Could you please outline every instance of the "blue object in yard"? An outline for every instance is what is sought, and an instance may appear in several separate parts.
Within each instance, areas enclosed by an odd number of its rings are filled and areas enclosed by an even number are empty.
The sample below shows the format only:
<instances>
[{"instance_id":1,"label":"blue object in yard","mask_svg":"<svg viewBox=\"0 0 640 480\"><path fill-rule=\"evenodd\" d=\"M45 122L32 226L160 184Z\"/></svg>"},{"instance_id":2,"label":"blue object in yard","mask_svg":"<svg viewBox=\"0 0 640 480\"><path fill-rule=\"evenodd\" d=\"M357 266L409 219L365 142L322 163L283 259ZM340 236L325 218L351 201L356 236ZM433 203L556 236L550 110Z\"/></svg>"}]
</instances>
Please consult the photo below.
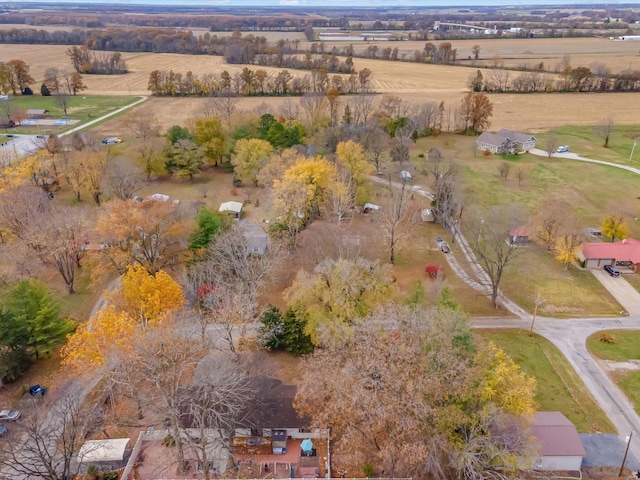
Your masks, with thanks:
<instances>
[{"instance_id":1,"label":"blue object in yard","mask_svg":"<svg viewBox=\"0 0 640 480\"><path fill-rule=\"evenodd\" d=\"M37 385L34 385L30 386L29 390L31 395L34 396L38 395L43 396L45 395L45 389L39 385L35 384Z\"/></svg>"},{"instance_id":2,"label":"blue object in yard","mask_svg":"<svg viewBox=\"0 0 640 480\"><path fill-rule=\"evenodd\" d=\"M3 437L7 435L8 431L7 427L0 425L0 437Z\"/></svg>"}]
</instances>

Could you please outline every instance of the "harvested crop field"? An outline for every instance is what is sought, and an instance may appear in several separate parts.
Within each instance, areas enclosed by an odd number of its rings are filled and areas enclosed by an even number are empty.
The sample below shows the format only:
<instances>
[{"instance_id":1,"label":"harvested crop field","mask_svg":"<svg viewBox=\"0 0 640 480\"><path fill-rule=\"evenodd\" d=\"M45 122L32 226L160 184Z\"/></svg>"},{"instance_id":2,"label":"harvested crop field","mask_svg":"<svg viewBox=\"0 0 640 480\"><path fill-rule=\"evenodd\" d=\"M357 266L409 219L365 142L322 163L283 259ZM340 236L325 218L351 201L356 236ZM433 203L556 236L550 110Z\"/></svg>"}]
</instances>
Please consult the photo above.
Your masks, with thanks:
<instances>
[{"instance_id":1,"label":"harvested crop field","mask_svg":"<svg viewBox=\"0 0 640 480\"><path fill-rule=\"evenodd\" d=\"M542 93L538 94L490 94L494 108L491 129L508 128L538 132L562 125L594 125L611 114L617 124L637 124L637 93ZM412 103L431 101L439 103L444 100L446 110L455 109L466 92L469 77L475 70L468 68L437 65L391 62L379 60L354 59L356 69L369 68L373 73L372 87L375 92L382 94L392 94ZM86 95L146 95L150 71L157 69L185 73L190 70L197 74L218 74L225 69L233 75L246 66L225 64L222 57L147 53L125 53L124 56L131 72L124 75L85 75ZM0 45L0 58L21 58L31 66L31 73L36 80L35 86L39 85L47 67L70 68L65 46L37 45ZM205 101L197 98L153 99L152 105L159 110L158 117L168 126L186 123ZM639 48L635 42L618 42L596 39L568 39L564 46L577 45L586 50L601 45ZM273 108L283 102L283 98L265 97L240 98L238 109L254 112L263 102ZM553 45L553 39L530 39L532 43L526 44L556 54L565 50ZM510 41L502 40L484 40L488 45L504 43L505 50L510 45L524 45L528 39ZM250 68L263 68L273 75L279 72L277 68L250 66ZM289 70L293 75L304 75L308 72Z\"/></svg>"}]
</instances>

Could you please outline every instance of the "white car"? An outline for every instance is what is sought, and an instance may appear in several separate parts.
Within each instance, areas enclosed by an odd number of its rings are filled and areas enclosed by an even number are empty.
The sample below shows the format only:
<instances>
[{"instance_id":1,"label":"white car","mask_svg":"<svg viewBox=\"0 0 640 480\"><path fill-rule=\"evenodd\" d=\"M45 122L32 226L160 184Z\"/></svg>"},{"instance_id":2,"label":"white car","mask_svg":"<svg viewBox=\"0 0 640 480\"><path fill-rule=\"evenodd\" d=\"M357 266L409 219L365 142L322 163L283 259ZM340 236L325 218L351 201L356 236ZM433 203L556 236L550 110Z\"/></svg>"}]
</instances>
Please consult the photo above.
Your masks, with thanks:
<instances>
[{"instance_id":1,"label":"white car","mask_svg":"<svg viewBox=\"0 0 640 480\"><path fill-rule=\"evenodd\" d=\"M4 410L0 411L0 421L14 421L21 417L21 412L17 410Z\"/></svg>"},{"instance_id":2,"label":"white car","mask_svg":"<svg viewBox=\"0 0 640 480\"><path fill-rule=\"evenodd\" d=\"M569 151L569 146L567 145L562 145L557 148L557 153L564 153Z\"/></svg>"}]
</instances>

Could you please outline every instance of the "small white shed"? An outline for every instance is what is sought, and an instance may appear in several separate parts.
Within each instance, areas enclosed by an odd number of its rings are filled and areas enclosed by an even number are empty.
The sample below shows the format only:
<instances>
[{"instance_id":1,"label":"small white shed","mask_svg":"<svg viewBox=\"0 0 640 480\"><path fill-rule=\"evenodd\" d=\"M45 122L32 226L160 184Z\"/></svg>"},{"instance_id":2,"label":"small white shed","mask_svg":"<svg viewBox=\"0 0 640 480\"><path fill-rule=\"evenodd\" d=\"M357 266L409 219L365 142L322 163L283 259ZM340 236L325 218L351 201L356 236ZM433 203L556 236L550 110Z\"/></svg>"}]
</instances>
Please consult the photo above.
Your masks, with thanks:
<instances>
[{"instance_id":1,"label":"small white shed","mask_svg":"<svg viewBox=\"0 0 640 480\"><path fill-rule=\"evenodd\" d=\"M239 219L241 215L242 209L243 204L240 202L232 201L222 203L219 209L219 212L232 214L234 218Z\"/></svg>"},{"instance_id":2,"label":"small white shed","mask_svg":"<svg viewBox=\"0 0 640 480\"><path fill-rule=\"evenodd\" d=\"M84 464L109 463L116 463L125 461L125 452L129 451L130 438L121 438L119 439L113 439L91 440L86 441L82 446L78 454L78 462Z\"/></svg>"},{"instance_id":3,"label":"small white shed","mask_svg":"<svg viewBox=\"0 0 640 480\"><path fill-rule=\"evenodd\" d=\"M407 183L411 183L413 178L412 179L412 174L408 171L404 170L400 172L400 178L403 182Z\"/></svg>"}]
</instances>

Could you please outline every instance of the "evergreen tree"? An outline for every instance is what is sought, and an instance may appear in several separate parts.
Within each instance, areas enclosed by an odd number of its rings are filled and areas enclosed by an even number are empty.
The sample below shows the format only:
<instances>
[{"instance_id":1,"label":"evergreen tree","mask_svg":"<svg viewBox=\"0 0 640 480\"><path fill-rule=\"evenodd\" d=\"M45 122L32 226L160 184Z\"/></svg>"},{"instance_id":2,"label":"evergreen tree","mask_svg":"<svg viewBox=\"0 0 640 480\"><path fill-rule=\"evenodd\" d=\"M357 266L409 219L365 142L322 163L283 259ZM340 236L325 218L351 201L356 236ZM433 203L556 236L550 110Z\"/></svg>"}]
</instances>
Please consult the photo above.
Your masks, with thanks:
<instances>
[{"instance_id":1,"label":"evergreen tree","mask_svg":"<svg viewBox=\"0 0 640 480\"><path fill-rule=\"evenodd\" d=\"M38 359L42 350L47 351L54 345L63 341L66 335L72 331L74 327L69 320L60 316L60 306L43 284L35 280L30 280L21 282L8 293L4 306L13 319L13 326L14 332L24 348ZM3 335L7 332L3 330Z\"/></svg>"}]
</instances>

